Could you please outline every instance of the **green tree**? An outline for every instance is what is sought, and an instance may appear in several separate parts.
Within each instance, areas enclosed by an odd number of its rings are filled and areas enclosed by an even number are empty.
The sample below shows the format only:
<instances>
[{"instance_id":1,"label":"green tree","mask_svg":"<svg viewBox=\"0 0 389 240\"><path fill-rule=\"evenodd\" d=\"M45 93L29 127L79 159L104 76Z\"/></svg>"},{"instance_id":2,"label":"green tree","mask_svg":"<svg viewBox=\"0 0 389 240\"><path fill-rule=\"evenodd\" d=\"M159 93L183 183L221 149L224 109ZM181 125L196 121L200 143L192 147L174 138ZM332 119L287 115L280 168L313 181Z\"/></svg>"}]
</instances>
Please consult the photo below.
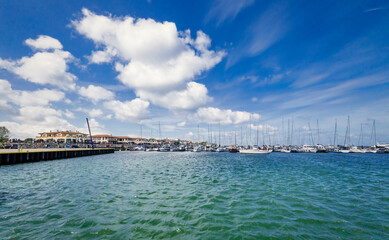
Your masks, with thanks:
<instances>
[{"instance_id":1,"label":"green tree","mask_svg":"<svg viewBox=\"0 0 389 240\"><path fill-rule=\"evenodd\" d=\"M33 142L34 139L32 138L27 138L23 141L26 142Z\"/></svg>"},{"instance_id":2,"label":"green tree","mask_svg":"<svg viewBox=\"0 0 389 240\"><path fill-rule=\"evenodd\" d=\"M9 130L5 127L4 126L0 126L0 142L3 142L8 141L9 137Z\"/></svg>"}]
</instances>

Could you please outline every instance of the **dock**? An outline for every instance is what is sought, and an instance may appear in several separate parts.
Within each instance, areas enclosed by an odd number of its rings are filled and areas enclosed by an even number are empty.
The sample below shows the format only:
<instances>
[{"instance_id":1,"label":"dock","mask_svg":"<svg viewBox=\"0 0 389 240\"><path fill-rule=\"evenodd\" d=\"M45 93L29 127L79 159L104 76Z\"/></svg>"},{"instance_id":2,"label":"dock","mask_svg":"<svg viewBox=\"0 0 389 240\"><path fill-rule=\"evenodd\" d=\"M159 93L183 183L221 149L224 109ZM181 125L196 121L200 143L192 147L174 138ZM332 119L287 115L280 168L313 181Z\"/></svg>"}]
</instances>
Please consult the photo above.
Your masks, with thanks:
<instances>
[{"instance_id":1,"label":"dock","mask_svg":"<svg viewBox=\"0 0 389 240\"><path fill-rule=\"evenodd\" d=\"M94 148L96 149L88 148L69 149L57 148L51 149L23 149L20 151L17 149L0 149L0 165L6 165L44 161L63 159L96 155L114 153L114 148Z\"/></svg>"}]
</instances>

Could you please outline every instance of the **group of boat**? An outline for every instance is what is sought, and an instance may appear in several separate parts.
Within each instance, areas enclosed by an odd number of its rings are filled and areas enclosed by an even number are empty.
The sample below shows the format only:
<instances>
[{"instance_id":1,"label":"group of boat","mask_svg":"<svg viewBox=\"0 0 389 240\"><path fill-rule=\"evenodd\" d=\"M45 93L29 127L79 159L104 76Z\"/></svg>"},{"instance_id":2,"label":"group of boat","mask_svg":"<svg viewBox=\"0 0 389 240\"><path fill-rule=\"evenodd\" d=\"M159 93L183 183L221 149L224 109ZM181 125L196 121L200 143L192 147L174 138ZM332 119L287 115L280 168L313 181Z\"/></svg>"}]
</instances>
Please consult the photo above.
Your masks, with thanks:
<instances>
[{"instance_id":1,"label":"group of boat","mask_svg":"<svg viewBox=\"0 0 389 240\"><path fill-rule=\"evenodd\" d=\"M150 147L148 148L142 146L138 146L134 148L125 150L133 151L160 152L224 152L246 154L268 154L273 152L286 153L326 153L330 152L337 153L360 153L358 154L367 153L389 153L389 144L385 144L372 146L324 146L320 144L313 145L291 146L282 146L278 145L274 146L237 146L235 145L227 147L228 146L204 145L197 145L199 146L189 145L188 146L182 145L178 146L174 145L170 145L166 144L166 145Z\"/></svg>"}]
</instances>

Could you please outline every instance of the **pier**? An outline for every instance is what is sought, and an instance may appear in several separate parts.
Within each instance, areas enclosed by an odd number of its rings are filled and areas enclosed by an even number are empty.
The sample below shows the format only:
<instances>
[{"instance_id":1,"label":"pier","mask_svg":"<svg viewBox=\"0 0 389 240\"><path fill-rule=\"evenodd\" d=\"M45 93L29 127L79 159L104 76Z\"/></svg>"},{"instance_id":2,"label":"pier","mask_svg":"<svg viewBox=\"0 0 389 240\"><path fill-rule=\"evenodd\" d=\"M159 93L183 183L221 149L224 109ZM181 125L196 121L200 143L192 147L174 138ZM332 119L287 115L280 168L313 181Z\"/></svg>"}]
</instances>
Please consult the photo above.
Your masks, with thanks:
<instances>
[{"instance_id":1,"label":"pier","mask_svg":"<svg viewBox=\"0 0 389 240\"><path fill-rule=\"evenodd\" d=\"M93 149L89 148L77 149L55 149L23 149L21 152L16 149L0 149L0 165L6 165L44 161L63 159L70 158L80 157L103 154L114 153L114 148L99 148Z\"/></svg>"}]
</instances>

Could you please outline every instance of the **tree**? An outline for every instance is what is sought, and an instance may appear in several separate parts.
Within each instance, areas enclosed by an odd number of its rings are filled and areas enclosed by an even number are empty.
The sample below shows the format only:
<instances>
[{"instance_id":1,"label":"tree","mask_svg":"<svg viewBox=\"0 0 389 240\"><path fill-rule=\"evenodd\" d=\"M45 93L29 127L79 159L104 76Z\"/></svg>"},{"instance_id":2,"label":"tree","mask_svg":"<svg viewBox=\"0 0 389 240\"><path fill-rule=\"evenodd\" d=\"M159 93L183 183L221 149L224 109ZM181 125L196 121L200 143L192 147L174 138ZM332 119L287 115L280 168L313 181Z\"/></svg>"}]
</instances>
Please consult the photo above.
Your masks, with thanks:
<instances>
[{"instance_id":1,"label":"tree","mask_svg":"<svg viewBox=\"0 0 389 240\"><path fill-rule=\"evenodd\" d=\"M2 126L0 126L0 142L3 142L8 141L9 135L8 137L9 131L6 127Z\"/></svg>"},{"instance_id":2,"label":"tree","mask_svg":"<svg viewBox=\"0 0 389 240\"><path fill-rule=\"evenodd\" d=\"M33 142L34 139L32 138L27 138L23 141L26 142Z\"/></svg>"}]
</instances>

